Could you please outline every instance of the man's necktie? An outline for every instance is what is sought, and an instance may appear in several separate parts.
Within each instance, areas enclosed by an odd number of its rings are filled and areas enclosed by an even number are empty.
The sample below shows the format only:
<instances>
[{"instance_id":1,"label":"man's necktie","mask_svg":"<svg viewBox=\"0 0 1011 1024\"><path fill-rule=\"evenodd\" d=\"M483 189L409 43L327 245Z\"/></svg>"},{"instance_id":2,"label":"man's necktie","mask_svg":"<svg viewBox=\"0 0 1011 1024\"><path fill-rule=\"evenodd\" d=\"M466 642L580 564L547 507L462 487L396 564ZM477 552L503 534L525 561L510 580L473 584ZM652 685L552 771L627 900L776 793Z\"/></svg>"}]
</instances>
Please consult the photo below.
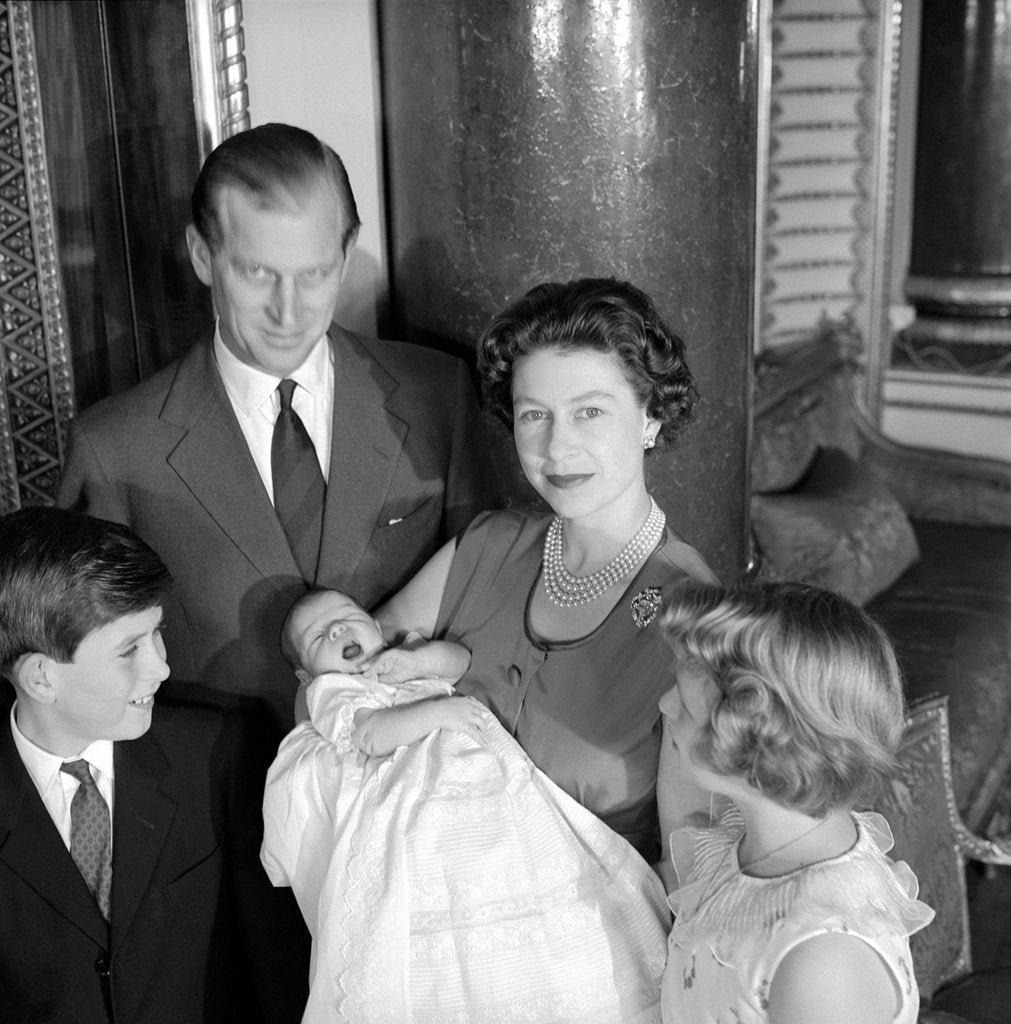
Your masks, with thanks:
<instances>
[{"instance_id":1,"label":"man's necktie","mask_svg":"<svg viewBox=\"0 0 1011 1024\"><path fill-rule=\"evenodd\" d=\"M271 464L275 509L296 561L305 580L310 584L314 583L320 546L326 486L312 442L300 418L292 407L292 396L297 383L286 378L280 382L277 389L280 399L280 411L274 426L271 453Z\"/></svg>"},{"instance_id":2,"label":"man's necktie","mask_svg":"<svg viewBox=\"0 0 1011 1024\"><path fill-rule=\"evenodd\" d=\"M61 770L78 780L80 784L71 803L71 855L89 888L96 898L103 917L109 921L112 871L111 844L111 826L109 808L93 778L87 761L81 759L62 764Z\"/></svg>"}]
</instances>

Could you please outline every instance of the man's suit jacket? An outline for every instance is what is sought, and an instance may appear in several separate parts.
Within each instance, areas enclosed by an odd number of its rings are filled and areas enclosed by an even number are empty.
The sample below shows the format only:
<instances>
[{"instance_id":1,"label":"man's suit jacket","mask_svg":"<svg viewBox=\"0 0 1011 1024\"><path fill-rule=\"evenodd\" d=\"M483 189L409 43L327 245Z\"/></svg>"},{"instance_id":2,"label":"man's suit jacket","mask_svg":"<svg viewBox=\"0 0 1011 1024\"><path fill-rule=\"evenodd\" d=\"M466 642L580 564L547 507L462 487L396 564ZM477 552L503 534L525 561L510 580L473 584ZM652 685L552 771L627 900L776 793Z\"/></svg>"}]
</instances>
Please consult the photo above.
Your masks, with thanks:
<instances>
[{"instance_id":1,"label":"man's suit jacket","mask_svg":"<svg viewBox=\"0 0 1011 1024\"><path fill-rule=\"evenodd\" d=\"M140 739L114 744L113 875L110 924L106 924L16 750L8 716L0 726L0 1017L7 1024L109 1024L193 1024L259 1020L257 1009L249 1004L252 969L244 952L235 897L255 857L255 802L240 794L250 787L243 777L236 732L221 712L155 707L152 729ZM256 907L245 907L247 916L255 916Z\"/></svg>"},{"instance_id":2,"label":"man's suit jacket","mask_svg":"<svg viewBox=\"0 0 1011 1024\"><path fill-rule=\"evenodd\" d=\"M167 614L166 646L176 694L214 703L266 702L277 738L293 726L294 677L279 652L279 633L286 610L306 588L225 393L208 336L174 364L138 386L87 409L72 424L58 503L129 525L159 553L177 581ZM474 390L462 361L421 347L357 336L336 326L331 329L335 366L333 436L317 585L341 589L369 608L400 588L440 545L492 501L484 484Z\"/></svg>"}]
</instances>

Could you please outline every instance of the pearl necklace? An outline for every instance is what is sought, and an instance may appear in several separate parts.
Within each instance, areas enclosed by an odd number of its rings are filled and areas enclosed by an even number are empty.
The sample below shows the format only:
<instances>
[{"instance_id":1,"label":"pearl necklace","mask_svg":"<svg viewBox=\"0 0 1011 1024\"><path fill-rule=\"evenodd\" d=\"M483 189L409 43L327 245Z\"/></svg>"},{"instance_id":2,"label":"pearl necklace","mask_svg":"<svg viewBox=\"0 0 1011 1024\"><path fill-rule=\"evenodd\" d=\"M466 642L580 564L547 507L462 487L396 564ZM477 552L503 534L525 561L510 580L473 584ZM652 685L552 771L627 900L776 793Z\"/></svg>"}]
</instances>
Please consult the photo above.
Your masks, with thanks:
<instances>
[{"instance_id":1,"label":"pearl necklace","mask_svg":"<svg viewBox=\"0 0 1011 1024\"><path fill-rule=\"evenodd\" d=\"M651 496L651 508L643 524L622 550L600 570L585 576L577 576L569 572L563 561L563 522L560 516L555 516L547 531L544 544L543 562L545 587L549 598L555 605L562 607L574 607L590 603L631 572L648 552L654 548L662 535L666 524L665 515Z\"/></svg>"}]
</instances>

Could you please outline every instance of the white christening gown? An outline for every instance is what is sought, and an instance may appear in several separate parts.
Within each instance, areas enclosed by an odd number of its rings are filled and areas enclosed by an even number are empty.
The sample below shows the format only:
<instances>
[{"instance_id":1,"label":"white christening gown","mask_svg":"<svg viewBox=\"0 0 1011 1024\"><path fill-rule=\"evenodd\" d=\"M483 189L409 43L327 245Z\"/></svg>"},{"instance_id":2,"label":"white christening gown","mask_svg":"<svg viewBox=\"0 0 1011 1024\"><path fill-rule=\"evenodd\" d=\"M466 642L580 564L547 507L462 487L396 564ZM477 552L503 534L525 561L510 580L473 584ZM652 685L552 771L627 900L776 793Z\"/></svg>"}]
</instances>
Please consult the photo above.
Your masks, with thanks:
<instances>
[{"instance_id":1,"label":"white christening gown","mask_svg":"<svg viewBox=\"0 0 1011 1024\"><path fill-rule=\"evenodd\" d=\"M519 1024L641 1024L660 1021L660 989L669 920L661 882L635 850L543 775L487 709L482 742L442 730L385 757L365 757L349 740L355 711L361 707L387 707L453 692L449 684L423 680L391 687L370 676L333 674L318 676L306 691L310 720L297 726L284 740L268 775L264 801L265 836L261 858L274 885L292 885L313 938L310 993L303 1024Z\"/></svg>"}]
</instances>

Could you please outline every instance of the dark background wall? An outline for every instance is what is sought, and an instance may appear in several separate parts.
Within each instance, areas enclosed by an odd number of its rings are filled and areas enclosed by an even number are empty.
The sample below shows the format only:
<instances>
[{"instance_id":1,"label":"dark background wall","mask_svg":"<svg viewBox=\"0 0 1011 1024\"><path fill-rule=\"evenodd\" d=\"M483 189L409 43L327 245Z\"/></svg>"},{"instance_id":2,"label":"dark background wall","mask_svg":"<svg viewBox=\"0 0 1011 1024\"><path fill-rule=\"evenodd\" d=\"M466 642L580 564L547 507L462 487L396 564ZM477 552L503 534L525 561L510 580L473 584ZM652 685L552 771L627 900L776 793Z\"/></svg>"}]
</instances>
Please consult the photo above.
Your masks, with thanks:
<instances>
[{"instance_id":1,"label":"dark background wall","mask_svg":"<svg viewBox=\"0 0 1011 1024\"><path fill-rule=\"evenodd\" d=\"M650 485L672 521L725 578L738 574L746 562L745 505L755 172L756 42L748 2L699 4L676 0L643 0L629 4L464 0L432 0L423 4L380 4L380 30L394 328L404 338L467 353L487 320L507 302L540 281L614 275L631 281L649 293L672 326L684 336L703 398L696 422L676 452L655 452L650 461ZM496 449L516 505L532 500L502 437Z\"/></svg>"},{"instance_id":2,"label":"dark background wall","mask_svg":"<svg viewBox=\"0 0 1011 1024\"><path fill-rule=\"evenodd\" d=\"M189 219L189 194L200 166L194 108L185 4L164 0L78 0L32 4L42 117L78 409L137 383L186 350L211 321L210 297L191 272L183 232Z\"/></svg>"}]
</instances>

